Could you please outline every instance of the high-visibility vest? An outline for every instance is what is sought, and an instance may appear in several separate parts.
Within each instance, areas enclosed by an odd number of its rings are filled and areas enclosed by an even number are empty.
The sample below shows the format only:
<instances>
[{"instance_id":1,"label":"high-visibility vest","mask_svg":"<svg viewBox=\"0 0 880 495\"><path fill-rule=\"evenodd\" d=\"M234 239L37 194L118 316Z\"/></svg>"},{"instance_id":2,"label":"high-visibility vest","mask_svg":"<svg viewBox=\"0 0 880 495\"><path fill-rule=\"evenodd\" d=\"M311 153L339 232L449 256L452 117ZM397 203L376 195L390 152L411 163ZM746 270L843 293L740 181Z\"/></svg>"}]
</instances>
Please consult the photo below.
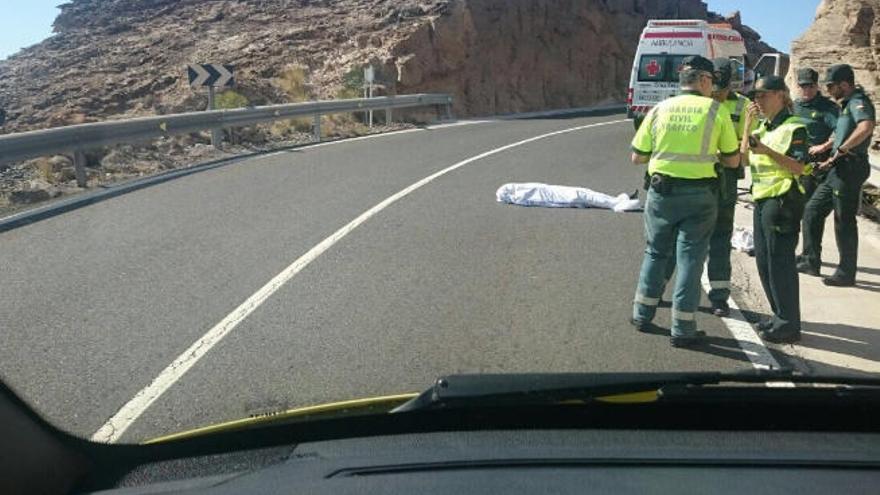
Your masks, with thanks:
<instances>
[{"instance_id":1,"label":"high-visibility vest","mask_svg":"<svg viewBox=\"0 0 880 495\"><path fill-rule=\"evenodd\" d=\"M648 116L643 125L649 124L653 142L653 152L650 159L648 170L649 174L657 173L677 178L688 179L717 178L715 167L719 130L719 114L729 120L729 113L716 101L710 98L696 95L684 94L665 100L656 106Z\"/></svg>"},{"instance_id":2,"label":"high-visibility vest","mask_svg":"<svg viewBox=\"0 0 880 495\"><path fill-rule=\"evenodd\" d=\"M735 92L736 99L727 99L721 104L730 112L737 138L741 140L745 132L745 116L746 110L751 101L746 97Z\"/></svg>"},{"instance_id":3,"label":"high-visibility vest","mask_svg":"<svg viewBox=\"0 0 880 495\"><path fill-rule=\"evenodd\" d=\"M776 163L768 154L751 154L750 167L752 178L752 198L756 200L782 196L790 190L792 184L796 184L802 194L804 190L797 179L798 176L786 168ZM783 155L787 153L792 142L794 131L805 126L799 117L791 116L775 129L768 131L765 125L760 125L758 130L752 133L764 144L775 151Z\"/></svg>"}]
</instances>

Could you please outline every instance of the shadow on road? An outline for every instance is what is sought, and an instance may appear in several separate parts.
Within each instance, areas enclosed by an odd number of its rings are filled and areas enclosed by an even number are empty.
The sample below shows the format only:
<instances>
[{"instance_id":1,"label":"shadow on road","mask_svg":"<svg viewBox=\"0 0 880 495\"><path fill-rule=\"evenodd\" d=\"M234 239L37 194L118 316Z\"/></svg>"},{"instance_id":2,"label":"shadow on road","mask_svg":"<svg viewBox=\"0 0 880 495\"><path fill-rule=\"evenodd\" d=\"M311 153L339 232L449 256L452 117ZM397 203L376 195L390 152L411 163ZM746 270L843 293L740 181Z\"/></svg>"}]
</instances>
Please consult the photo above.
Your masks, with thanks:
<instances>
[{"instance_id":1,"label":"shadow on road","mask_svg":"<svg viewBox=\"0 0 880 495\"><path fill-rule=\"evenodd\" d=\"M860 266L858 268L858 273L863 273L875 275L880 275L880 268L877 268ZM821 265L823 268L837 269L838 265L833 263L827 262L822 262Z\"/></svg>"}]
</instances>

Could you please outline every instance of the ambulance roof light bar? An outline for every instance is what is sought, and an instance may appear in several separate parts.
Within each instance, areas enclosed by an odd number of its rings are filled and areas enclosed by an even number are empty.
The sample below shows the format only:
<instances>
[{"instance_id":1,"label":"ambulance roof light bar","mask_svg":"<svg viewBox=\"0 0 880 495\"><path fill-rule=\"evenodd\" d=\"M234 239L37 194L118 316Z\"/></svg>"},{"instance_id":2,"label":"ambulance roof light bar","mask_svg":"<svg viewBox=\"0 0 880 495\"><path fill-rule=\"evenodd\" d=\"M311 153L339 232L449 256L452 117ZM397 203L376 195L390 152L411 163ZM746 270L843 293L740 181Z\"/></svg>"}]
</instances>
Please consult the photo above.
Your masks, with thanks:
<instances>
[{"instance_id":1,"label":"ambulance roof light bar","mask_svg":"<svg viewBox=\"0 0 880 495\"><path fill-rule=\"evenodd\" d=\"M703 27L707 25L707 22L703 20L649 20L647 27Z\"/></svg>"}]
</instances>

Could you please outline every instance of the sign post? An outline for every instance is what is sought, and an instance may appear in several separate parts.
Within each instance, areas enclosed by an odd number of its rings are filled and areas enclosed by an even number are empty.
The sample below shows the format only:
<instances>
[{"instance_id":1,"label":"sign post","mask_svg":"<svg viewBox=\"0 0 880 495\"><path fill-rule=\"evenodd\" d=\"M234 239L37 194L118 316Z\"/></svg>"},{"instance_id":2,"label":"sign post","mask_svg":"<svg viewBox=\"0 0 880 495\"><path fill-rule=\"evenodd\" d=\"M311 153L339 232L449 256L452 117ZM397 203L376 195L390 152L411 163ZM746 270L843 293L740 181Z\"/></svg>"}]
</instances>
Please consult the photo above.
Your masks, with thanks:
<instances>
[{"instance_id":1,"label":"sign post","mask_svg":"<svg viewBox=\"0 0 880 495\"><path fill-rule=\"evenodd\" d=\"M234 67L230 65L212 64L192 64L187 67L189 82L192 88L208 87L208 111L216 109L215 96L215 87L230 87L234 85ZM222 138L221 129L211 129L212 139L212 144L215 148L219 148L222 142Z\"/></svg>"},{"instance_id":2,"label":"sign post","mask_svg":"<svg viewBox=\"0 0 880 495\"><path fill-rule=\"evenodd\" d=\"M211 128L211 143L215 148L219 149L222 141L221 130L216 128ZM215 95L215 90L213 86L208 86L208 106L207 111L216 110Z\"/></svg>"},{"instance_id":3,"label":"sign post","mask_svg":"<svg viewBox=\"0 0 880 495\"><path fill-rule=\"evenodd\" d=\"M374 68L370 64L364 68L365 94L365 98L373 98L373 85L375 78ZM373 110L368 110L368 116L369 128L373 128Z\"/></svg>"}]
</instances>

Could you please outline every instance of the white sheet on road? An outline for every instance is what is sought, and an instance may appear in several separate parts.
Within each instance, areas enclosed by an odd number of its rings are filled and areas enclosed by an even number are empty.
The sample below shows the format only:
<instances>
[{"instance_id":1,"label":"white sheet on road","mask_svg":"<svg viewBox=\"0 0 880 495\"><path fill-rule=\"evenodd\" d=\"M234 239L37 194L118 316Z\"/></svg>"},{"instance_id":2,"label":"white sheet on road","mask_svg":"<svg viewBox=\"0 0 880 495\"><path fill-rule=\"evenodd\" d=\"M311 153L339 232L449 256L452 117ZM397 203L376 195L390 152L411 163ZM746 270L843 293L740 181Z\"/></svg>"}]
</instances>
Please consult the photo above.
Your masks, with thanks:
<instances>
[{"instance_id":1,"label":"white sheet on road","mask_svg":"<svg viewBox=\"0 0 880 495\"><path fill-rule=\"evenodd\" d=\"M617 212L641 210L642 205L636 194L634 198L625 193L613 196L592 190L587 188L545 184L541 183L508 183L500 187L496 193L497 202L526 206L533 206L567 208L598 208L609 209Z\"/></svg>"}]
</instances>

